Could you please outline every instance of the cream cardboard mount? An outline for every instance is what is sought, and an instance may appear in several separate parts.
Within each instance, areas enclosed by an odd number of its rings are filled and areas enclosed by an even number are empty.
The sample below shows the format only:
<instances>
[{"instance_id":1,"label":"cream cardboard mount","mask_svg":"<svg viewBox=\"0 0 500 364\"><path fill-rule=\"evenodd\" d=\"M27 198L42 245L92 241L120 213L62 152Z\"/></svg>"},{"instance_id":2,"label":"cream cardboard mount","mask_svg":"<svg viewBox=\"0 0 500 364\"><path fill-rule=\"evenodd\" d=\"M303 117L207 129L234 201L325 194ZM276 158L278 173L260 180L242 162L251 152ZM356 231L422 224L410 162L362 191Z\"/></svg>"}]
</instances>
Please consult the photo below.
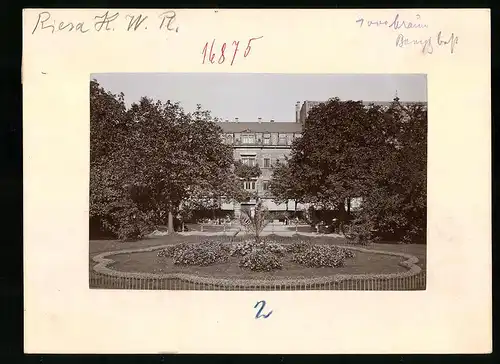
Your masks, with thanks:
<instances>
[{"instance_id":1,"label":"cream cardboard mount","mask_svg":"<svg viewBox=\"0 0 500 364\"><path fill-rule=\"evenodd\" d=\"M490 12L485 9L286 10L104 9L28 9L23 12L24 189L25 353L487 353L492 351L491 306L490 63ZM338 291L239 292L90 290L88 284L89 136L89 75L109 72L366 73L392 74L413 73L428 75L428 155L427 290L414 292ZM266 319L255 319L259 301L267 302L261 313L274 312Z\"/></svg>"}]
</instances>

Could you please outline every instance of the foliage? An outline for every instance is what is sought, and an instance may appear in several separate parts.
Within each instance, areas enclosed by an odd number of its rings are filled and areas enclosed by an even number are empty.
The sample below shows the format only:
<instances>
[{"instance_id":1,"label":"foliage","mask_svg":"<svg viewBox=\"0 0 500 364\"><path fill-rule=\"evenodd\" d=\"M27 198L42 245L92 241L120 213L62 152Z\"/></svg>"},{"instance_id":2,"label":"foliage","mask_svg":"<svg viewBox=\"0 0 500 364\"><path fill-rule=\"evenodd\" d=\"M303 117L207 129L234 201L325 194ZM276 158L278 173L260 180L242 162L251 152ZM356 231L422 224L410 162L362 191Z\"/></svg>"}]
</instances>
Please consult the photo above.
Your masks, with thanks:
<instances>
[{"instance_id":1,"label":"foliage","mask_svg":"<svg viewBox=\"0 0 500 364\"><path fill-rule=\"evenodd\" d=\"M250 166L241 162L241 161L238 160L234 162L234 172L236 176L240 178L245 180L249 180L261 176L262 172L258 164L256 164L252 166Z\"/></svg>"},{"instance_id":2,"label":"foliage","mask_svg":"<svg viewBox=\"0 0 500 364\"><path fill-rule=\"evenodd\" d=\"M257 242L260 240L260 235L262 231L266 225L268 221L268 211L261 200L258 200L255 206L253 211L242 209L241 212L240 222L243 227L254 235Z\"/></svg>"},{"instance_id":3,"label":"foliage","mask_svg":"<svg viewBox=\"0 0 500 364\"><path fill-rule=\"evenodd\" d=\"M300 253L305 251L311 247L312 245L311 243L307 241L299 240L300 241L295 241L288 245L287 246L286 248L287 252L292 253Z\"/></svg>"},{"instance_id":4,"label":"foliage","mask_svg":"<svg viewBox=\"0 0 500 364\"><path fill-rule=\"evenodd\" d=\"M270 191L273 196L274 202L278 204L285 203L290 199L294 199L298 202L301 202L305 196L305 190L301 189L305 186L295 184L295 176L292 172L294 166L290 166L288 157L285 155L285 163L277 162L273 167L272 181L270 185Z\"/></svg>"},{"instance_id":5,"label":"foliage","mask_svg":"<svg viewBox=\"0 0 500 364\"><path fill-rule=\"evenodd\" d=\"M286 252L286 248L281 244L273 241L265 241L264 246L266 250L277 255L277 256L281 257L285 256Z\"/></svg>"},{"instance_id":6,"label":"foliage","mask_svg":"<svg viewBox=\"0 0 500 364\"><path fill-rule=\"evenodd\" d=\"M302 137L294 141L287 163L278 165L273 171L271 187L274 196L281 201L291 198L314 205L318 210L336 210L341 230L351 216L349 200L356 197L362 197L361 212L356 216L359 224L364 225L366 230L359 236L360 241L380 235L387 235L405 241L424 239L426 226L426 168L427 136L427 111L424 105L402 105L397 98L388 108L372 105L366 107L360 102L344 101L334 98L313 108L308 115ZM365 231L373 225L370 235Z\"/></svg>"},{"instance_id":7,"label":"foliage","mask_svg":"<svg viewBox=\"0 0 500 364\"><path fill-rule=\"evenodd\" d=\"M292 261L310 267L339 267L343 266L348 254L350 255L353 253L346 253L347 249L342 249L335 246L321 245L310 245L304 250L294 253L292 257Z\"/></svg>"},{"instance_id":8,"label":"foliage","mask_svg":"<svg viewBox=\"0 0 500 364\"><path fill-rule=\"evenodd\" d=\"M222 143L220 138L221 130L208 111L202 110L200 105L194 113L185 113L180 106L169 101L165 103L144 98L127 109L123 99L123 94L116 96L104 90L96 81L92 81L90 90L91 118L90 215L105 220L113 220L109 213L111 204L120 205L124 210L115 216L140 216L132 211L140 211L142 216L147 216L147 223L153 225L164 224L167 217L200 206L211 208L220 205L222 201L240 197L242 188L232 169L233 159L231 147ZM120 235L116 221L108 225L116 234ZM128 235L128 229L123 229L124 235ZM136 236L135 229L129 229ZM173 226L169 226L169 230L173 231Z\"/></svg>"},{"instance_id":9,"label":"foliage","mask_svg":"<svg viewBox=\"0 0 500 364\"><path fill-rule=\"evenodd\" d=\"M373 169L373 183L362 204L362 209L358 215L357 220L372 227L376 232L377 238L385 238L395 239L405 242L420 242L425 240L426 224L426 179L427 157L427 110L421 105L402 106L396 99L385 114L387 123L392 126L393 133L391 137L380 151L380 159Z\"/></svg>"},{"instance_id":10,"label":"foliage","mask_svg":"<svg viewBox=\"0 0 500 364\"><path fill-rule=\"evenodd\" d=\"M345 257L345 258L350 259L355 258L355 252L353 250L349 249L343 249L343 250Z\"/></svg>"},{"instance_id":11,"label":"foliage","mask_svg":"<svg viewBox=\"0 0 500 364\"><path fill-rule=\"evenodd\" d=\"M124 198L123 200L110 203L107 207L107 218L102 220L103 226L106 230L113 231L120 240L132 240L141 239L152 231L153 225L149 216L145 212L140 210L132 200Z\"/></svg>"},{"instance_id":12,"label":"foliage","mask_svg":"<svg viewBox=\"0 0 500 364\"><path fill-rule=\"evenodd\" d=\"M270 251L266 248L255 248L248 254L242 257L240 261L240 267L252 270L253 271L270 271L280 269L282 270L283 264L280 258L274 253Z\"/></svg>"},{"instance_id":13,"label":"foliage","mask_svg":"<svg viewBox=\"0 0 500 364\"><path fill-rule=\"evenodd\" d=\"M157 255L159 257L168 257L172 258L175 254L181 251L188 249L188 243L180 243L176 244L170 245L163 249L158 252Z\"/></svg>"},{"instance_id":14,"label":"foliage","mask_svg":"<svg viewBox=\"0 0 500 364\"><path fill-rule=\"evenodd\" d=\"M157 257L167 257L173 259L174 264L179 265L205 266L227 262L230 257L240 257L239 264L241 268L257 271L270 271L283 268L283 260L287 254L291 254L291 261L310 267L341 267L344 263L345 259L354 258L355 254L352 250L329 245L315 245L308 241L299 240L289 244L283 244L274 240L259 241L251 240L246 240L239 242L233 242L208 240L197 243L180 243L168 246L157 253Z\"/></svg>"},{"instance_id":15,"label":"foliage","mask_svg":"<svg viewBox=\"0 0 500 364\"><path fill-rule=\"evenodd\" d=\"M361 245L367 245L371 243L375 238L374 230L375 228L375 224L372 220L366 219L362 214L361 217L354 220L349 226L346 235L348 239L356 244Z\"/></svg>"},{"instance_id":16,"label":"foliage","mask_svg":"<svg viewBox=\"0 0 500 364\"><path fill-rule=\"evenodd\" d=\"M173 259L174 264L179 265L206 266L214 264L226 262L229 258L229 250L228 245L221 242L207 240L199 243L185 244L178 244L159 252L158 256L174 258Z\"/></svg>"},{"instance_id":17,"label":"foliage","mask_svg":"<svg viewBox=\"0 0 500 364\"><path fill-rule=\"evenodd\" d=\"M255 248L256 244L257 243L253 240L246 240L244 241L235 243L231 245L230 254L232 256L244 256L248 254Z\"/></svg>"}]
</instances>

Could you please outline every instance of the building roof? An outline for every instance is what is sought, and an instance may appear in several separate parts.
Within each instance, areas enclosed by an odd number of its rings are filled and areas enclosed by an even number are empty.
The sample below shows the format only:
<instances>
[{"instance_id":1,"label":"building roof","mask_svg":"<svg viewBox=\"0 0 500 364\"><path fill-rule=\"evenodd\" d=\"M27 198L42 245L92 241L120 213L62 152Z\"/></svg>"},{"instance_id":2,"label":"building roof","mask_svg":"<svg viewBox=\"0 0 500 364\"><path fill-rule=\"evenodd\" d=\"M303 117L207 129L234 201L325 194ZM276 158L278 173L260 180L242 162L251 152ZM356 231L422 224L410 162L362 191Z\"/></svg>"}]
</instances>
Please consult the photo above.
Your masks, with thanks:
<instances>
[{"instance_id":1,"label":"building roof","mask_svg":"<svg viewBox=\"0 0 500 364\"><path fill-rule=\"evenodd\" d=\"M389 106L391 105L393 101L372 101L356 100L351 100L353 101L360 101L365 105L367 106L371 104L374 104L378 106ZM423 105L427 104L427 102L417 101L401 101L399 102L403 105L418 104L423 104ZM304 102L313 105L321 104L327 101L314 101L308 100ZM350 100L340 100L341 102L350 101L352 101Z\"/></svg>"},{"instance_id":2,"label":"building roof","mask_svg":"<svg viewBox=\"0 0 500 364\"><path fill-rule=\"evenodd\" d=\"M364 105L369 106L367 105L373 104L379 106L389 106L391 105L393 101L362 101ZM401 105L415 105L419 104L422 105L426 105L427 103L428 102L414 101L399 101Z\"/></svg>"},{"instance_id":3,"label":"building roof","mask_svg":"<svg viewBox=\"0 0 500 364\"><path fill-rule=\"evenodd\" d=\"M290 122L274 122L264 121L262 122L222 122L216 123L223 128L224 133L254 132L270 133L275 132L280 133L297 133L302 132L302 126L300 123Z\"/></svg>"}]
</instances>

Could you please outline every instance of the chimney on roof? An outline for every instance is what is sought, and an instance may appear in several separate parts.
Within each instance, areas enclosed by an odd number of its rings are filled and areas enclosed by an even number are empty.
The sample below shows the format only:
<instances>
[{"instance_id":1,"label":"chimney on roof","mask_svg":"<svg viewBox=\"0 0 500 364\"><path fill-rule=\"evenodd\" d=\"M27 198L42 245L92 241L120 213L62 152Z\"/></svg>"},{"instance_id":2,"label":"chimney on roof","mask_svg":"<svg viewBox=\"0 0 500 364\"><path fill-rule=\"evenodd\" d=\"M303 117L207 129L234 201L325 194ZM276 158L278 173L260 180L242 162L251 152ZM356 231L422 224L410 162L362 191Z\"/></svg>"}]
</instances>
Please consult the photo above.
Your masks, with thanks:
<instances>
[{"instance_id":1,"label":"chimney on roof","mask_svg":"<svg viewBox=\"0 0 500 364\"><path fill-rule=\"evenodd\" d=\"M260 123L262 122L262 118L260 116L258 119L259 124Z\"/></svg>"},{"instance_id":2,"label":"chimney on roof","mask_svg":"<svg viewBox=\"0 0 500 364\"><path fill-rule=\"evenodd\" d=\"M239 118L237 117L235 117L235 122L238 122L239 120Z\"/></svg>"},{"instance_id":3,"label":"chimney on roof","mask_svg":"<svg viewBox=\"0 0 500 364\"><path fill-rule=\"evenodd\" d=\"M300 101L297 101L296 104L296 123L299 123L300 121Z\"/></svg>"}]
</instances>

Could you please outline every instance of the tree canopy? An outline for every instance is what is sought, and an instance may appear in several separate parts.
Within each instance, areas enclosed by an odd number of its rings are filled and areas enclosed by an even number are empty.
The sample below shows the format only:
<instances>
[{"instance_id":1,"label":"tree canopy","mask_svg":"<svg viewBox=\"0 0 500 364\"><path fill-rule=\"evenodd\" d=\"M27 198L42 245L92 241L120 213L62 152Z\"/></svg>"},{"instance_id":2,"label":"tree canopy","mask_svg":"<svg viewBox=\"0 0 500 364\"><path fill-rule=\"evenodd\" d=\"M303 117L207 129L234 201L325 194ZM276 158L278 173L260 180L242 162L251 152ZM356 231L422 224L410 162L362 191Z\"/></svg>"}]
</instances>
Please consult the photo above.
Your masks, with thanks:
<instances>
[{"instance_id":1,"label":"tree canopy","mask_svg":"<svg viewBox=\"0 0 500 364\"><path fill-rule=\"evenodd\" d=\"M114 95L104 90L96 81L91 81L91 165L90 216L99 218L104 225L123 237L138 237L154 225L163 224L168 215L169 229L172 229L172 214L178 213L182 204L196 206L214 204L237 197L241 189L233 170L233 155L230 147L221 141L221 130L209 113L199 106L194 113L186 113L178 103L154 101L145 97L127 109L124 102L124 95Z\"/></svg>"},{"instance_id":2,"label":"tree canopy","mask_svg":"<svg viewBox=\"0 0 500 364\"><path fill-rule=\"evenodd\" d=\"M427 113L426 108L419 104L404 106L396 98L388 109L373 105L365 106L362 102L344 101L334 98L313 108L307 117L302 137L294 141L291 153L285 164L281 164L274 168L271 189L277 199L282 201L289 198L312 204L318 208L339 211L339 217L346 221L349 217L345 210L346 202L354 198L362 197L362 209L356 218L360 221L372 225L380 233L388 233L407 239L412 239L421 236L425 229L426 171L426 151Z\"/></svg>"}]
</instances>

